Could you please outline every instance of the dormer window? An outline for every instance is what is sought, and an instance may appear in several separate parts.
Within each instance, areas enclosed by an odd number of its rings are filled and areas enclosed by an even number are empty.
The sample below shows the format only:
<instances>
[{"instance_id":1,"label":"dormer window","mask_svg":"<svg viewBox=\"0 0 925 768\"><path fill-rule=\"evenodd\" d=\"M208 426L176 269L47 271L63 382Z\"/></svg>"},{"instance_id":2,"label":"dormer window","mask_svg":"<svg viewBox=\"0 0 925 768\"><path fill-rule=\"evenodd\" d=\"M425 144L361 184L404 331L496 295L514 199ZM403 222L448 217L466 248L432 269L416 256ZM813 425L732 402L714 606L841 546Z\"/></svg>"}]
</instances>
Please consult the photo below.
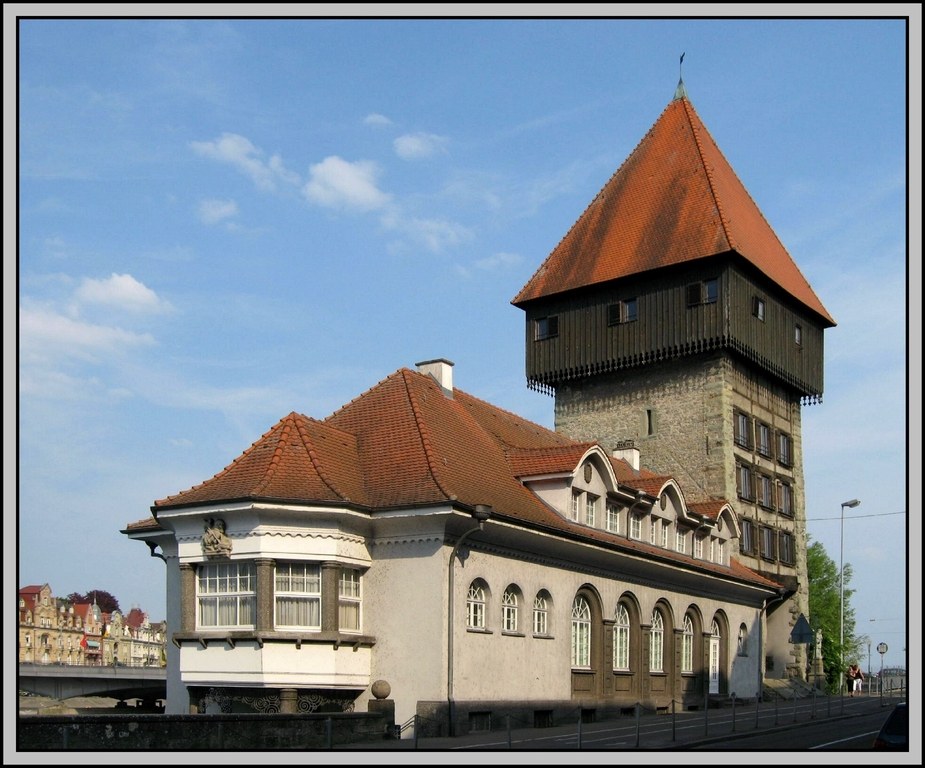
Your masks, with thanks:
<instances>
[{"instance_id":1,"label":"dormer window","mask_svg":"<svg viewBox=\"0 0 925 768\"><path fill-rule=\"evenodd\" d=\"M619 509L615 504L609 503L606 506L606 527L607 531L617 534L619 533Z\"/></svg>"},{"instance_id":2,"label":"dormer window","mask_svg":"<svg viewBox=\"0 0 925 768\"><path fill-rule=\"evenodd\" d=\"M641 523L642 515L638 514L631 515L630 524L630 538L637 540L641 540Z\"/></svg>"},{"instance_id":3,"label":"dormer window","mask_svg":"<svg viewBox=\"0 0 925 768\"><path fill-rule=\"evenodd\" d=\"M554 315L535 319L534 324L535 340L542 340L558 336L558 316Z\"/></svg>"},{"instance_id":4,"label":"dormer window","mask_svg":"<svg viewBox=\"0 0 925 768\"><path fill-rule=\"evenodd\" d=\"M586 494L586 524L593 527L596 523L597 497L590 494Z\"/></svg>"}]
</instances>

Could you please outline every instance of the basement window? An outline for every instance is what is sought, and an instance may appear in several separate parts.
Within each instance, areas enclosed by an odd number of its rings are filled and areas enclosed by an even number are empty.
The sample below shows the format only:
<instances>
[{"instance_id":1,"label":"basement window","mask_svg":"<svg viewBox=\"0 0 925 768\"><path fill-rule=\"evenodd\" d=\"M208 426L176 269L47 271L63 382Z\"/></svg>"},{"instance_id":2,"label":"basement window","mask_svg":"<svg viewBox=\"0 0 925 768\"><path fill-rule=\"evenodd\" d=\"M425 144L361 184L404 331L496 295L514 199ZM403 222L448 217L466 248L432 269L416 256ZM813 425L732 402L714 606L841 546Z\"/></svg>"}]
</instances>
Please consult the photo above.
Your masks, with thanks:
<instances>
[{"instance_id":1,"label":"basement window","mask_svg":"<svg viewBox=\"0 0 925 768\"><path fill-rule=\"evenodd\" d=\"M535 337L537 341L558 336L558 316L554 315L535 319L534 323Z\"/></svg>"}]
</instances>

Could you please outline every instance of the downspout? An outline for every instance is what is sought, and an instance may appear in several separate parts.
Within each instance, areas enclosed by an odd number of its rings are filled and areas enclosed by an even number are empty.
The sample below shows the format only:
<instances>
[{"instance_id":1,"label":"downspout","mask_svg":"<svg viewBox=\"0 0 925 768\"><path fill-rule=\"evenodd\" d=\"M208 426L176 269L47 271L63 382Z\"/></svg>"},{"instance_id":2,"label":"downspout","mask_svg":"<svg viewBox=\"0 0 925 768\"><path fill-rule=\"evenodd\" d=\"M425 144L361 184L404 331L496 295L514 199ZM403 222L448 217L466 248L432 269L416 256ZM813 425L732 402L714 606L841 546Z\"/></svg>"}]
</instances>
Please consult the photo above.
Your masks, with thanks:
<instances>
[{"instance_id":1,"label":"downspout","mask_svg":"<svg viewBox=\"0 0 925 768\"><path fill-rule=\"evenodd\" d=\"M454 620L454 566L460 547L469 535L482 530L485 522L491 516L491 507L487 505L476 505L472 515L477 522L476 526L465 531L456 542L452 550L448 564L448 596L447 619L447 691L448 713L448 736L455 736L455 702L453 696L454 666L453 660Z\"/></svg>"},{"instance_id":2,"label":"downspout","mask_svg":"<svg viewBox=\"0 0 925 768\"><path fill-rule=\"evenodd\" d=\"M767 610L773 602L781 601L785 598L786 592L782 589L776 596L766 599L759 613L759 622L758 626L759 640L758 646L760 655L758 661L758 682L757 697L759 701L763 701L763 696L764 660L766 656L764 645L764 640L763 625Z\"/></svg>"}]
</instances>

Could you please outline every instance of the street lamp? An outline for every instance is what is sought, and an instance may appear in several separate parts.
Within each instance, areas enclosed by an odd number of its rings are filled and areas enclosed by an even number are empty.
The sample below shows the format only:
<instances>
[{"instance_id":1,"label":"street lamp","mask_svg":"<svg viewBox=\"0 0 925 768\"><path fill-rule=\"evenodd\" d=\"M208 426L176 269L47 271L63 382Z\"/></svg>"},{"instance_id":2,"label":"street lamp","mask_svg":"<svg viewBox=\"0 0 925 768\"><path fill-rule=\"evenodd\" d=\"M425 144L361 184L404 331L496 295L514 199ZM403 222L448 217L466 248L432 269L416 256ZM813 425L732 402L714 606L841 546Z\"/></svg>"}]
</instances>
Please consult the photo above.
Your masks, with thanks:
<instances>
[{"instance_id":1,"label":"street lamp","mask_svg":"<svg viewBox=\"0 0 925 768\"><path fill-rule=\"evenodd\" d=\"M840 555L839 582L840 608L840 632L839 655L839 673L841 682L839 688L841 693L845 677L844 672L844 579L843 561L844 541L844 511L846 507L852 508L856 507L860 504L860 500L855 499L841 503Z\"/></svg>"}]
</instances>

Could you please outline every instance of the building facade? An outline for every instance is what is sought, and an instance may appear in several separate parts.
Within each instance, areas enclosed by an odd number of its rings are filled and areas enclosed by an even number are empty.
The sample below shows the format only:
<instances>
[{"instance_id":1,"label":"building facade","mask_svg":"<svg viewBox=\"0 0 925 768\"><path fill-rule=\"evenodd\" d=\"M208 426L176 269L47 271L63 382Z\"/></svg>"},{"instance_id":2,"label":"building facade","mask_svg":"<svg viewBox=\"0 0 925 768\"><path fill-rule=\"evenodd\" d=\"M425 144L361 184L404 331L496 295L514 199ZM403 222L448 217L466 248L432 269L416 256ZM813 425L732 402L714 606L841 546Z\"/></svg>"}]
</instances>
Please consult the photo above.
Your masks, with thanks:
<instances>
[{"instance_id":1,"label":"building facade","mask_svg":"<svg viewBox=\"0 0 925 768\"><path fill-rule=\"evenodd\" d=\"M397 723L417 716L424 730L449 734L486 726L492 718L509 713L539 723L574 714L617 712L639 703L659 709L704 706L711 697L753 698L761 692L764 613L785 592L779 583L744 566L737 555L741 524L733 505L722 498L688 502L683 482L642 468L635 448L610 451L593 441L580 442L479 400L453 386L452 363L439 358L397 371L322 421L291 412L223 470L197 486L154 502L150 517L128 525L123 532L166 562L169 626L167 712L310 712L373 707L382 696L393 703Z\"/></svg>"},{"instance_id":2,"label":"building facade","mask_svg":"<svg viewBox=\"0 0 925 768\"><path fill-rule=\"evenodd\" d=\"M632 445L641 450L647 467L677 478L692 501L728 499L734 502L741 530L737 555L742 563L786 587L786 597L768 609L763 673L771 677L806 677L806 645L790 643L790 633L799 615L808 613L801 405L820 401L823 387L823 331L835 324L713 141L680 83L674 100L512 302L526 313L526 373L530 386L555 394L555 429L579 440L594 440L609 448Z\"/></svg>"},{"instance_id":3,"label":"building facade","mask_svg":"<svg viewBox=\"0 0 925 768\"><path fill-rule=\"evenodd\" d=\"M96 603L71 603L65 599L54 597L51 587L45 584L22 587L19 591L18 610L19 639L17 660L21 663L80 665L95 666L117 664L143 666L165 664L166 622L151 624L146 613L135 607L124 617L118 610L110 614L102 611Z\"/></svg>"}]
</instances>

